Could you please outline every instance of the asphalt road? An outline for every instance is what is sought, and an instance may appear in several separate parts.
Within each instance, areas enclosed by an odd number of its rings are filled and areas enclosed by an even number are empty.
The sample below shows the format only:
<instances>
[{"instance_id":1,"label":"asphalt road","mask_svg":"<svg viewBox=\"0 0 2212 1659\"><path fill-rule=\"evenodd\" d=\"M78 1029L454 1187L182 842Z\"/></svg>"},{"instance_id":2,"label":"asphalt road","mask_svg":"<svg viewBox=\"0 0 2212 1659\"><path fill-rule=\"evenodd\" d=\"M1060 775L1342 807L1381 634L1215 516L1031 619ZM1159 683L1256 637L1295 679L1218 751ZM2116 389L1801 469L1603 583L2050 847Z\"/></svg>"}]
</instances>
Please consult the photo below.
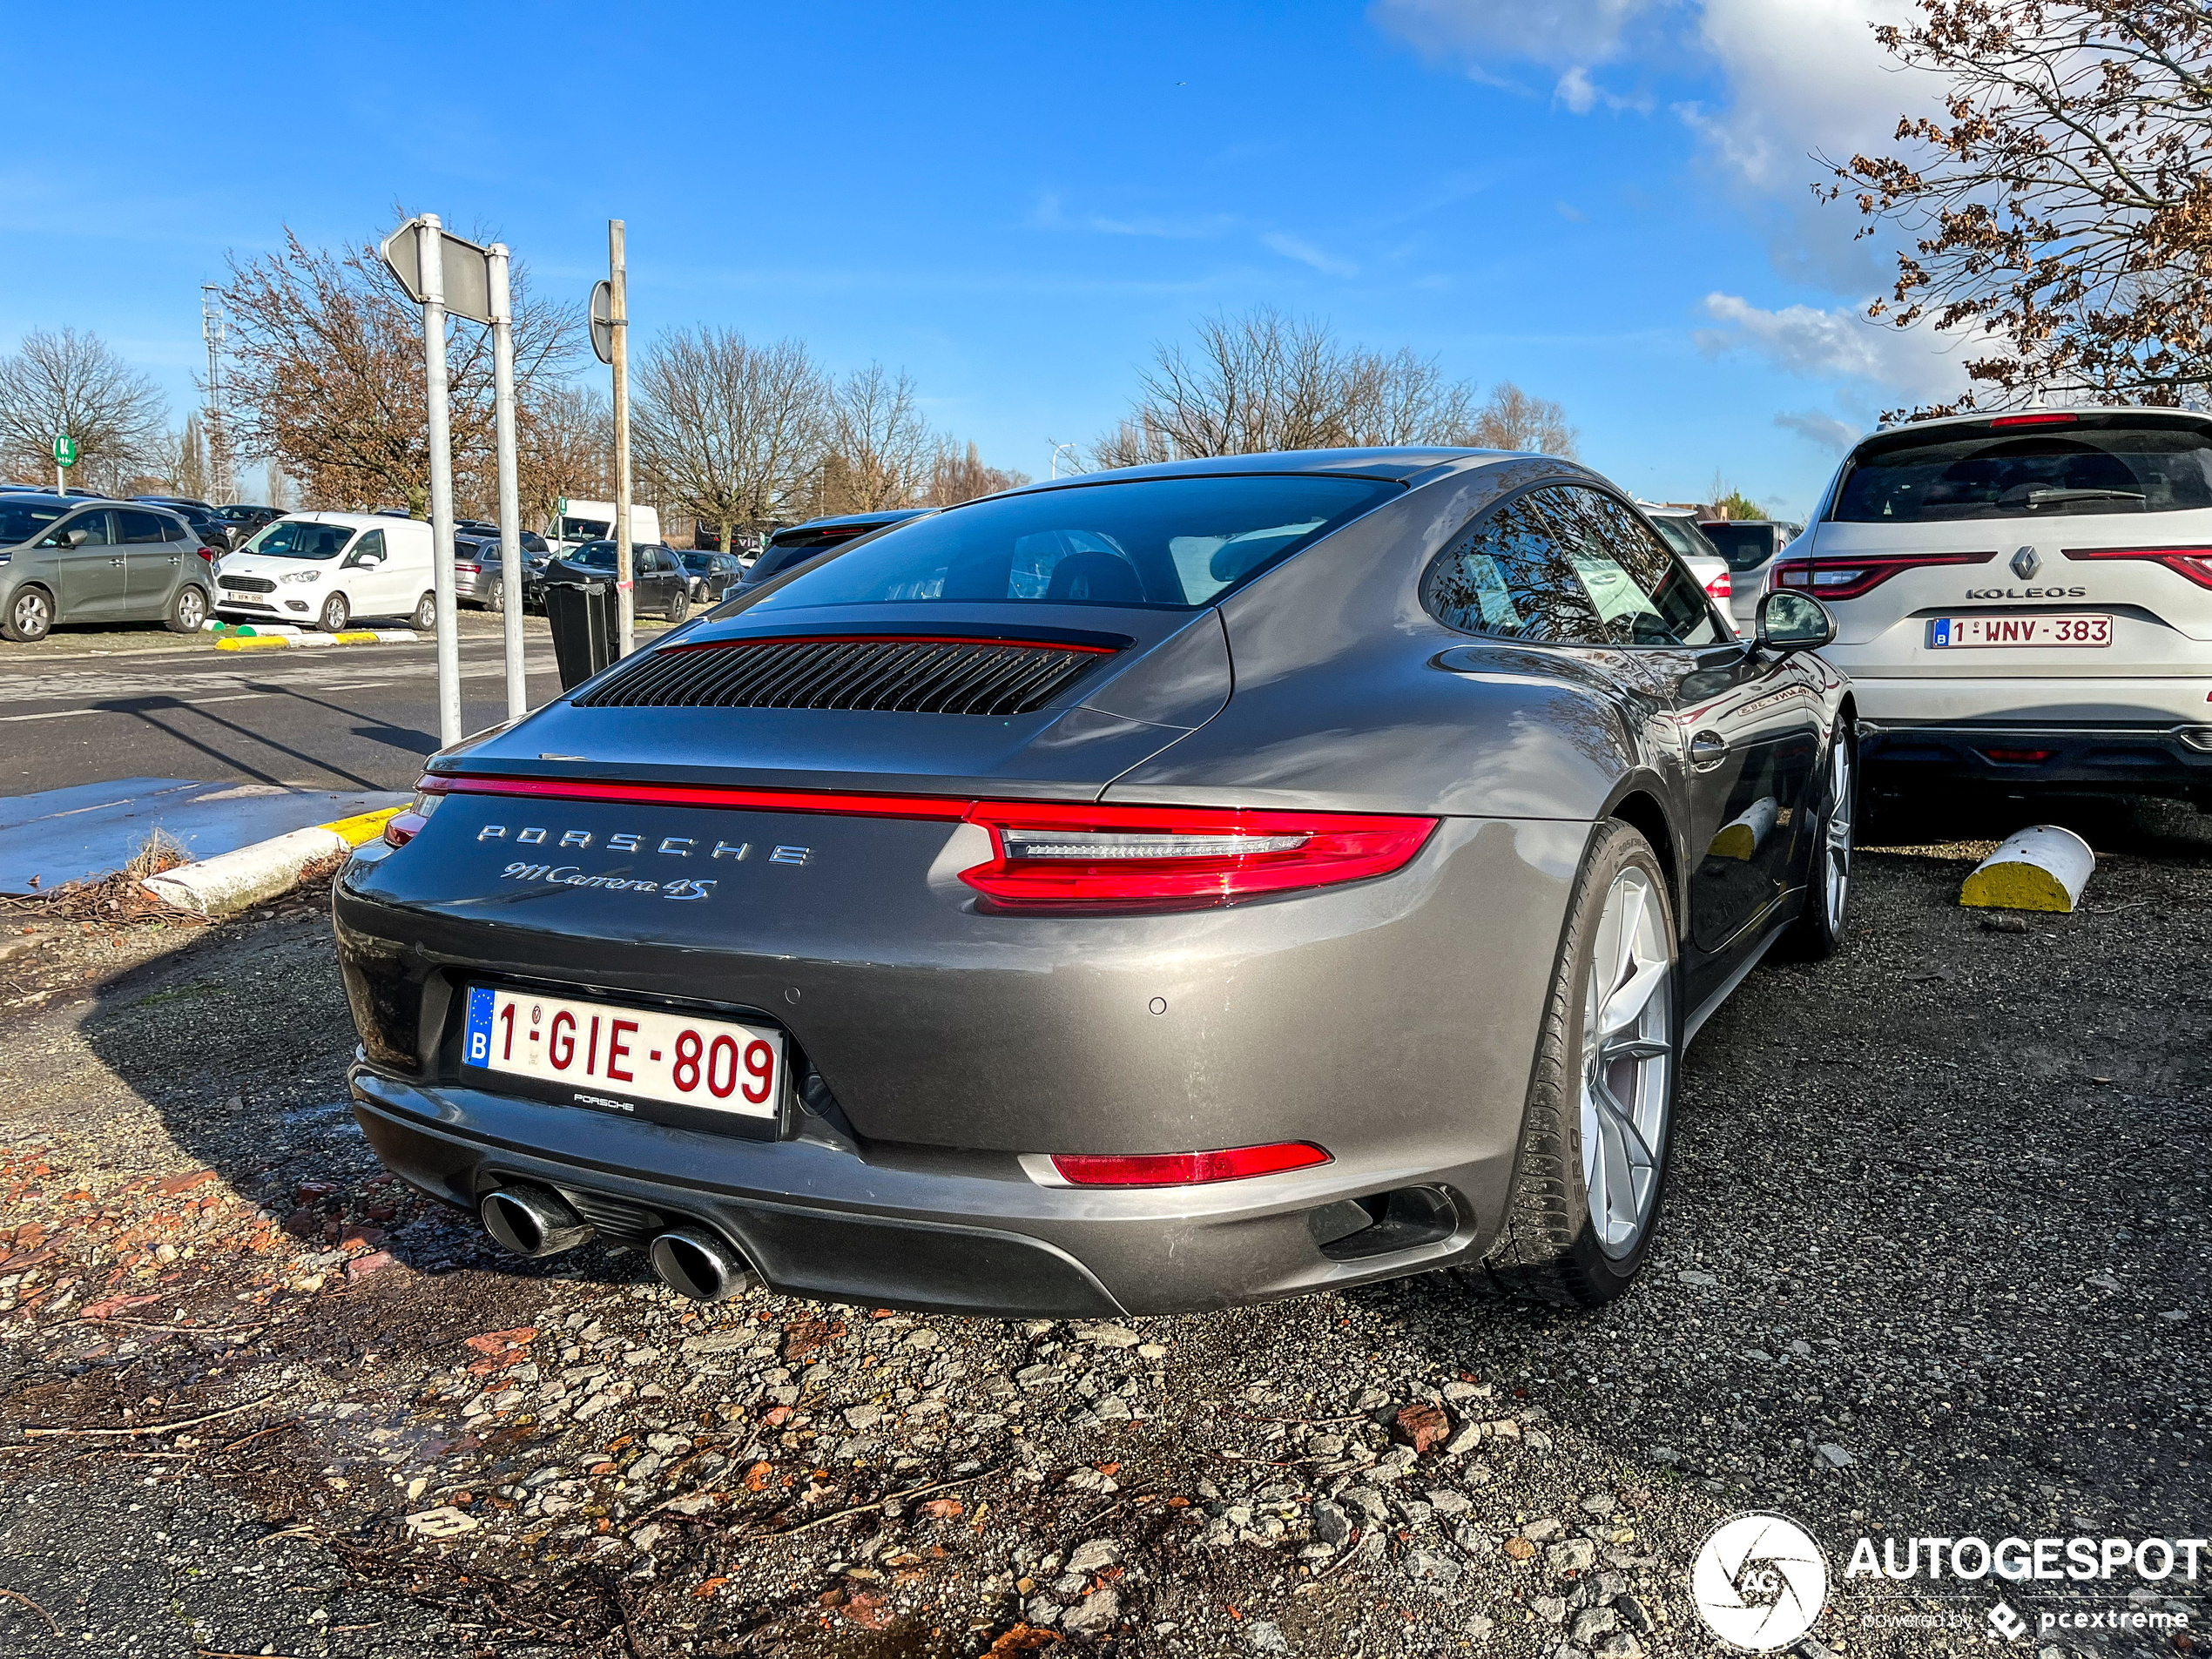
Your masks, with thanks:
<instances>
[{"instance_id":1,"label":"asphalt road","mask_svg":"<svg viewBox=\"0 0 2212 1659\"><path fill-rule=\"evenodd\" d=\"M184 641L180 649L100 651L98 636L87 636L85 650L71 654L0 655L0 796L135 777L167 777L335 788L405 789L419 776L419 760L437 747L435 644L240 653L218 651ZM501 636L487 629L461 636L464 730L478 731L506 718ZM526 670L534 705L559 692L551 644L543 618L528 618Z\"/></svg>"}]
</instances>

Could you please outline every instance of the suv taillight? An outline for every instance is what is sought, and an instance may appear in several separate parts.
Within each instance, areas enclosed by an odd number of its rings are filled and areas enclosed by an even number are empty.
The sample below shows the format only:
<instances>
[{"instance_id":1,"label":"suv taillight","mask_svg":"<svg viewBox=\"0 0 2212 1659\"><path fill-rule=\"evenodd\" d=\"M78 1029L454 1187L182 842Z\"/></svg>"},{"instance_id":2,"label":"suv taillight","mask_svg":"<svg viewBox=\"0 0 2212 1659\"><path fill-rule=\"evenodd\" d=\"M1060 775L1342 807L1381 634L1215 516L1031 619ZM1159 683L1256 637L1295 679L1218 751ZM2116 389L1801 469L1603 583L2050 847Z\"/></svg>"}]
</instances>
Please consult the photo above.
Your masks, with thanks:
<instances>
[{"instance_id":1,"label":"suv taillight","mask_svg":"<svg viewBox=\"0 0 2212 1659\"><path fill-rule=\"evenodd\" d=\"M991 832L994 860L961 872L959 879L988 898L997 911L1077 912L1185 909L1222 906L1264 894L1342 883L1388 873L1409 862L1436 827L1433 818L1108 806L981 802L966 815Z\"/></svg>"},{"instance_id":2,"label":"suv taillight","mask_svg":"<svg viewBox=\"0 0 2212 1659\"><path fill-rule=\"evenodd\" d=\"M1723 570L1706 584L1705 590L1711 597L1718 601L1727 601L1732 597L1732 583L1730 573Z\"/></svg>"},{"instance_id":3,"label":"suv taillight","mask_svg":"<svg viewBox=\"0 0 2212 1659\"><path fill-rule=\"evenodd\" d=\"M2063 556L2071 561L2091 561L2120 559L2148 561L2161 563L2199 585L2212 590L2212 546L2199 545L2157 548L2063 549Z\"/></svg>"},{"instance_id":4,"label":"suv taillight","mask_svg":"<svg viewBox=\"0 0 2212 1659\"><path fill-rule=\"evenodd\" d=\"M1844 555L1784 561L1773 566L1770 587L1799 589L1824 600L1857 598L1903 571L1915 568L1981 564L1993 561L1997 554L1994 550L1979 552L1851 556Z\"/></svg>"}]
</instances>

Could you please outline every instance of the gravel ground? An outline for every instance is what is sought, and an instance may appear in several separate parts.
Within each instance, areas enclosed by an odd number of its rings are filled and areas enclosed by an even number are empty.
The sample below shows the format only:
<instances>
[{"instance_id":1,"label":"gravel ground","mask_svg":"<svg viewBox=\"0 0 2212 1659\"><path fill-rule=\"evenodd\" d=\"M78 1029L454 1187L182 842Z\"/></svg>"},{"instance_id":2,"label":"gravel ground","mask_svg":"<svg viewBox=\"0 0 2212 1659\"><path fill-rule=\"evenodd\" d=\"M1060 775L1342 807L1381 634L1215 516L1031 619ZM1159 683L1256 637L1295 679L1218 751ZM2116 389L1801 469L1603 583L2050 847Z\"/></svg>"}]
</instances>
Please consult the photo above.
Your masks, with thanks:
<instances>
[{"instance_id":1,"label":"gravel ground","mask_svg":"<svg viewBox=\"0 0 2212 1659\"><path fill-rule=\"evenodd\" d=\"M1095 1325L930 1318L751 1294L700 1309L653 1285L637 1255L592 1247L552 1265L497 1258L469 1224L382 1180L341 1103L352 1034L314 895L233 925L56 924L24 909L0 920L0 1652L326 1656L1031 1653L1602 1656L1720 1652L1689 1604L1686 1568L1708 1529L1744 1509L1776 1509L1811 1527L1839 1575L1859 1534L2204 1534L2207 1519L2208 939L2212 826L2180 808L2074 813L2104 856L2084 912L1997 929L1952 901L1986 839L1873 852L1862 860L1850 948L1833 962L1755 973L1688 1057L1669 1211L1651 1271L1622 1304L1594 1316L1474 1299L1436 1277L1221 1314ZM1993 1588L1841 1581L1814 1637L1828 1652L1923 1654L1987 1648ZM2005 1591L2020 1611L2126 1605L2131 1580ZM2027 1637L2021 1652L2145 1651L2149 1635ZM2139 1609L2212 1614L2180 1580L2136 1592ZM1986 814L1940 833L1987 839L2009 825Z\"/></svg>"}]
</instances>

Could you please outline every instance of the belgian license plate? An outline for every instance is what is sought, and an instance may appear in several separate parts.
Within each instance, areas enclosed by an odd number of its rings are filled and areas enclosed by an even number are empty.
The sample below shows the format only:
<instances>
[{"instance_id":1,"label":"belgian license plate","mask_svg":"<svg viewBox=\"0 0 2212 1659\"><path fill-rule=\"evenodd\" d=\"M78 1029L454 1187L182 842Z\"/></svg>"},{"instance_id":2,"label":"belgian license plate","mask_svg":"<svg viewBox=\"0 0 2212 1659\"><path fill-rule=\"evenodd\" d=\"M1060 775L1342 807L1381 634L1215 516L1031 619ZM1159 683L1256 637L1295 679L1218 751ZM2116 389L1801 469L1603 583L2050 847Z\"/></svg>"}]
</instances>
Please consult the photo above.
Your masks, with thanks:
<instances>
[{"instance_id":1,"label":"belgian license plate","mask_svg":"<svg viewBox=\"0 0 2212 1659\"><path fill-rule=\"evenodd\" d=\"M1934 618L1929 623L1929 649L2008 647L2107 647L2113 641L2112 617L2108 615L2074 615L2000 616L1994 615Z\"/></svg>"},{"instance_id":2,"label":"belgian license plate","mask_svg":"<svg viewBox=\"0 0 2212 1659\"><path fill-rule=\"evenodd\" d=\"M615 1006L478 985L469 989L462 1056L464 1066L530 1080L571 1094L577 1103L621 1109L625 1102L647 1101L773 1123L779 1117L785 1056L783 1035L775 1030L691 1015Z\"/></svg>"}]
</instances>

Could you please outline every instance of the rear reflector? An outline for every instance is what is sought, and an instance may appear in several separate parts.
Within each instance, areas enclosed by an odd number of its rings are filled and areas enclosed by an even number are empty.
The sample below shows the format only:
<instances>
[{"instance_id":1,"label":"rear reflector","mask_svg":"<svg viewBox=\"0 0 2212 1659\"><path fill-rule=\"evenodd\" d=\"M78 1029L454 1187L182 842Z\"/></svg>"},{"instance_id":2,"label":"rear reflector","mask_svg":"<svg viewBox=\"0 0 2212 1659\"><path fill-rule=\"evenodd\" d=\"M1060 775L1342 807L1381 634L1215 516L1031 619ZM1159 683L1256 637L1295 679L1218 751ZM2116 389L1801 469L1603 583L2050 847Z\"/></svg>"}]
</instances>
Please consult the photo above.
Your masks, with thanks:
<instances>
[{"instance_id":1,"label":"rear reflector","mask_svg":"<svg viewBox=\"0 0 2212 1659\"><path fill-rule=\"evenodd\" d=\"M1727 600L1732 597L1732 583L1730 574L1723 570L1705 585L1705 591L1712 597L1717 600Z\"/></svg>"},{"instance_id":2,"label":"rear reflector","mask_svg":"<svg viewBox=\"0 0 2212 1659\"><path fill-rule=\"evenodd\" d=\"M1245 1178L1330 1163L1330 1155L1316 1144L1300 1142L1217 1150L1150 1156L1052 1156L1051 1162L1060 1177L1072 1184L1088 1186L1153 1187L1197 1184Z\"/></svg>"},{"instance_id":3,"label":"rear reflector","mask_svg":"<svg viewBox=\"0 0 2212 1659\"><path fill-rule=\"evenodd\" d=\"M1820 557L1779 562L1773 569L1770 586L1803 590L1825 600L1857 598L1901 572L1916 568L1982 564L1996 558L1995 550L1975 552Z\"/></svg>"},{"instance_id":4,"label":"rear reflector","mask_svg":"<svg viewBox=\"0 0 2212 1659\"><path fill-rule=\"evenodd\" d=\"M996 857L961 872L960 879L1002 910L1073 911L1187 909L1224 905L1259 894L1342 883L1388 873L1409 861L1434 831L1436 819L1282 812L983 802L967 815L992 833Z\"/></svg>"},{"instance_id":5,"label":"rear reflector","mask_svg":"<svg viewBox=\"0 0 2212 1659\"><path fill-rule=\"evenodd\" d=\"M2005 749L1991 748L1982 752L1993 761L2013 764L2028 764L2038 763L2050 759L2055 752L2045 750Z\"/></svg>"},{"instance_id":6,"label":"rear reflector","mask_svg":"<svg viewBox=\"0 0 2212 1659\"><path fill-rule=\"evenodd\" d=\"M1994 417L1989 423L1993 428L2013 428L2076 423L2079 418L2076 415L2066 413L2030 413Z\"/></svg>"},{"instance_id":7,"label":"rear reflector","mask_svg":"<svg viewBox=\"0 0 2212 1659\"><path fill-rule=\"evenodd\" d=\"M2061 550L2068 561L2137 560L2160 563L2198 585L2212 590L2212 545Z\"/></svg>"}]
</instances>

